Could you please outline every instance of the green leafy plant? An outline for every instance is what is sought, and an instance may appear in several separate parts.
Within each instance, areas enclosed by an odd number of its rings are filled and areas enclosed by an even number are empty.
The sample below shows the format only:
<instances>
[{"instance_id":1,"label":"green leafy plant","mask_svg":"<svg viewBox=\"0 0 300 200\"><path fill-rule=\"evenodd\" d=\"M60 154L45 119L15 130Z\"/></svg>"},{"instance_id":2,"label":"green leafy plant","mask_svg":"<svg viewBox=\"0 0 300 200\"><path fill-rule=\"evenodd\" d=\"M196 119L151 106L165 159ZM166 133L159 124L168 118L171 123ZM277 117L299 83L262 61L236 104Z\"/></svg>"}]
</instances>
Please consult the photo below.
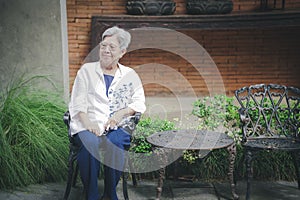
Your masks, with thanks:
<instances>
[{"instance_id":1,"label":"green leafy plant","mask_svg":"<svg viewBox=\"0 0 300 200\"><path fill-rule=\"evenodd\" d=\"M143 159L140 159L140 155L147 156L152 154L152 145L147 141L147 137L155 133L162 131L173 130L175 129L175 125L173 122L163 119L158 118L142 117L142 118L138 124L134 133L134 135L132 138L131 146L130 151L134 152L134 156L131 158L133 162L132 165L137 169L143 170L143 169L147 168ZM147 173L143 175L146 176L150 176L153 174L151 173Z\"/></svg>"},{"instance_id":2,"label":"green leafy plant","mask_svg":"<svg viewBox=\"0 0 300 200\"><path fill-rule=\"evenodd\" d=\"M192 114L199 118L199 124L198 128L201 129L214 130L220 127L226 128L224 132L236 139L240 137L240 130L238 129L240 124L238 111L238 107L234 103L234 98L223 95L217 95L213 97L205 97L194 102L193 107Z\"/></svg>"},{"instance_id":3,"label":"green leafy plant","mask_svg":"<svg viewBox=\"0 0 300 200\"><path fill-rule=\"evenodd\" d=\"M67 131L62 119L63 114L67 107L58 93L46 91L44 92L34 88L35 80L48 77L38 76L28 78L21 77L15 80L6 88L1 91L0 104L0 169L1 173L0 184L0 188L14 188L18 186L25 186L29 184L39 183L47 181L58 181L64 179L66 172L66 168L68 148L68 140L66 132Z\"/></svg>"},{"instance_id":4,"label":"green leafy plant","mask_svg":"<svg viewBox=\"0 0 300 200\"><path fill-rule=\"evenodd\" d=\"M147 153L151 152L152 145L151 144L147 142L146 138L151 135L157 132L170 130L174 130L175 128L175 123L168 120L156 118L155 119L148 117L141 119L136 128L132 142L132 145L131 150L132 150L137 153Z\"/></svg>"},{"instance_id":5,"label":"green leafy plant","mask_svg":"<svg viewBox=\"0 0 300 200\"><path fill-rule=\"evenodd\" d=\"M199 122L198 129L210 130L214 130L221 127L225 130L225 133L237 140L240 140L241 134L239 128L239 120L238 109L236 105L234 105L234 99L230 97L223 95L217 95L213 97L205 97L194 102L193 107L192 114L199 118ZM194 164L199 157L198 155L199 151L194 151L188 150L190 151L185 151L183 156L184 160L189 164Z\"/></svg>"}]
</instances>

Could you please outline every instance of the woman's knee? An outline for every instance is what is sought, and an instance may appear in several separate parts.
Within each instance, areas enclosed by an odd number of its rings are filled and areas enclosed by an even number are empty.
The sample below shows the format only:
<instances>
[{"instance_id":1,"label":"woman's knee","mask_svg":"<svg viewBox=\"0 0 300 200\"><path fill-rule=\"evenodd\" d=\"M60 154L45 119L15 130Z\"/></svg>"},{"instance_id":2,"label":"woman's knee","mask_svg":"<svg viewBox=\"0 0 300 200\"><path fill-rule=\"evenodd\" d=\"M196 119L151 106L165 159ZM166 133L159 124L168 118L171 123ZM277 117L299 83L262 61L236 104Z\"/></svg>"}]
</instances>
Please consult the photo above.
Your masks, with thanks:
<instances>
[{"instance_id":1,"label":"woman's knee","mask_svg":"<svg viewBox=\"0 0 300 200\"><path fill-rule=\"evenodd\" d=\"M94 134L88 131L82 131L78 133L78 135L80 139L83 144L92 145L98 145L99 143L98 136L97 136Z\"/></svg>"},{"instance_id":2,"label":"woman's knee","mask_svg":"<svg viewBox=\"0 0 300 200\"><path fill-rule=\"evenodd\" d=\"M123 147L129 145L130 145L130 135L123 130L122 129L118 129L116 130L111 132L107 135L107 139L113 144L119 147Z\"/></svg>"},{"instance_id":3,"label":"woman's knee","mask_svg":"<svg viewBox=\"0 0 300 200\"><path fill-rule=\"evenodd\" d=\"M83 131L78 133L78 137L79 137L82 144L89 152L93 154L98 153L100 144L101 144L101 139L99 137L92 133L88 131Z\"/></svg>"}]
</instances>

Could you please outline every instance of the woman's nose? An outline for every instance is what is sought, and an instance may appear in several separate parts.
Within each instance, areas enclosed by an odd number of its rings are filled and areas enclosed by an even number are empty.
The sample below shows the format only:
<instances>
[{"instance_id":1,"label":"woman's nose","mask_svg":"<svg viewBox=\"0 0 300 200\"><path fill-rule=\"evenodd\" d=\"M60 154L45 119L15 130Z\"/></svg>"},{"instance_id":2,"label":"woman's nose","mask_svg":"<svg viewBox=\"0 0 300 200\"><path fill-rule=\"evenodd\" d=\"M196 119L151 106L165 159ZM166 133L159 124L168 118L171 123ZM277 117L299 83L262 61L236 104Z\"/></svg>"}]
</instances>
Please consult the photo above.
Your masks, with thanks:
<instances>
[{"instance_id":1,"label":"woman's nose","mask_svg":"<svg viewBox=\"0 0 300 200\"><path fill-rule=\"evenodd\" d=\"M111 50L109 46L107 46L109 45L105 46L104 51L107 52L111 52Z\"/></svg>"}]
</instances>

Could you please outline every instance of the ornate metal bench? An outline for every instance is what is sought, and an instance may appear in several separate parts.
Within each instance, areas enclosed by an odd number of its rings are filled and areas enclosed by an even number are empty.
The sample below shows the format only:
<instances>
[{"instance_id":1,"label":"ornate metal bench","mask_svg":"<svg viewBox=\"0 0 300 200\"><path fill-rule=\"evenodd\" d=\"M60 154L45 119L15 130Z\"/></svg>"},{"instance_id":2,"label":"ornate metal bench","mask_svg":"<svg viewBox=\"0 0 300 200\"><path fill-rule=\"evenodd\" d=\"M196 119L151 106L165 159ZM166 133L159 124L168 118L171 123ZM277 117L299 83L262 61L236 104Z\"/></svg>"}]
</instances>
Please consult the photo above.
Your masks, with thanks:
<instances>
[{"instance_id":1,"label":"ornate metal bench","mask_svg":"<svg viewBox=\"0 0 300 200\"><path fill-rule=\"evenodd\" d=\"M300 137L299 133L300 129L300 89L293 87L287 87L283 85L269 84L270 85L261 84L257 85L253 85L241 88L235 91L235 95L240 105L239 113L242 124L242 130L243 134L242 145L245 151L244 150L247 174L247 190L246 199L250 199L251 187L251 181L253 177L252 164L253 158L262 150L283 150L291 153L294 161L298 182L298 187L300 190Z\"/></svg>"}]
</instances>

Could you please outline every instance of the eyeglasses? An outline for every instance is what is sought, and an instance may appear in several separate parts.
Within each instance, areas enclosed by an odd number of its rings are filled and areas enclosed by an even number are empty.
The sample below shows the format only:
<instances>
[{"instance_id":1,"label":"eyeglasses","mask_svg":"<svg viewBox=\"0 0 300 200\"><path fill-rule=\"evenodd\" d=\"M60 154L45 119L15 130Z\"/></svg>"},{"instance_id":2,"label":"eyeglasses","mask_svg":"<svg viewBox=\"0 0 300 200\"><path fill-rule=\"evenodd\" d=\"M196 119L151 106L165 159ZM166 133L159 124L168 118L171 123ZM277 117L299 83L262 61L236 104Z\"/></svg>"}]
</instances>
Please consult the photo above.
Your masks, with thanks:
<instances>
[{"instance_id":1,"label":"eyeglasses","mask_svg":"<svg viewBox=\"0 0 300 200\"><path fill-rule=\"evenodd\" d=\"M100 42L100 48L101 50L105 50L107 48L111 51L115 51L120 47L114 44L111 44L103 42Z\"/></svg>"}]
</instances>

